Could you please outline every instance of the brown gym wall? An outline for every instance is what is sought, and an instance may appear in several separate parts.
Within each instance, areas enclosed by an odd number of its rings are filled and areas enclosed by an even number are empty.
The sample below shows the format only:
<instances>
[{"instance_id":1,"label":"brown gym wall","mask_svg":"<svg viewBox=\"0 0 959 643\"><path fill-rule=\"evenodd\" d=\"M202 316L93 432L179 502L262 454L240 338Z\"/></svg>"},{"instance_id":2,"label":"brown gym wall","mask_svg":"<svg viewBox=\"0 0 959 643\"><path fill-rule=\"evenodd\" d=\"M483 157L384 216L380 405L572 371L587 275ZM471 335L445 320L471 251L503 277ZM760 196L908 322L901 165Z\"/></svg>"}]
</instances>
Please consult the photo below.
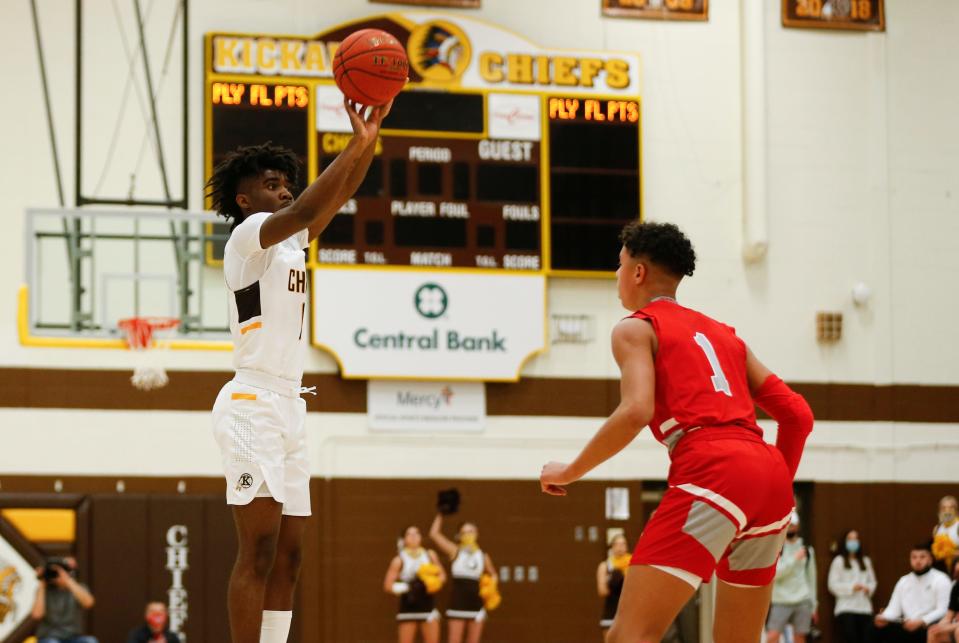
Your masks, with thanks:
<instances>
[{"instance_id":1,"label":"brown gym wall","mask_svg":"<svg viewBox=\"0 0 959 643\"><path fill-rule=\"evenodd\" d=\"M543 496L534 481L315 479L312 483L314 513L308 530L292 642L297 643L383 643L395 641L395 599L382 591L382 581L401 528L414 523L425 533L433 517L436 490L456 485L463 497L461 512L446 521L445 532L450 535L462 519L478 523L482 543L498 567L538 567L539 582L502 583L503 604L488 620L488 639L505 643L598 641L599 600L595 593L594 569L604 555L603 543L588 541L588 528L595 525L600 542L607 527L626 525L629 538L635 540L650 503L643 503L641 482L587 482L576 485L565 499ZM226 641L225 591L235 549L232 520L223 502L221 479L188 478L186 494L173 494L178 478L123 478L128 492L117 495L115 478L69 477L59 479L71 494L90 494L88 537L78 534L77 546L89 551L86 576L98 600L89 620L94 633L104 641L119 640L139 620L146 600L165 597L171 576L165 568L166 531L172 523L188 525L190 542L190 570L183 576L190 596L188 630L191 641ZM804 495L804 530L817 552L822 624L826 641L833 641L832 602L826 587L831 545L846 527L858 528L880 579L874 606L884 606L898 577L907 572L909 547L930 536L939 497L956 490L949 484L811 483ZM15 497L52 498L53 477L3 476L1 500ZM625 524L604 519L604 489L611 485L629 487L632 519ZM584 540L575 540L576 527L583 527ZM441 591L439 605L445 605L446 593Z\"/></svg>"}]
</instances>

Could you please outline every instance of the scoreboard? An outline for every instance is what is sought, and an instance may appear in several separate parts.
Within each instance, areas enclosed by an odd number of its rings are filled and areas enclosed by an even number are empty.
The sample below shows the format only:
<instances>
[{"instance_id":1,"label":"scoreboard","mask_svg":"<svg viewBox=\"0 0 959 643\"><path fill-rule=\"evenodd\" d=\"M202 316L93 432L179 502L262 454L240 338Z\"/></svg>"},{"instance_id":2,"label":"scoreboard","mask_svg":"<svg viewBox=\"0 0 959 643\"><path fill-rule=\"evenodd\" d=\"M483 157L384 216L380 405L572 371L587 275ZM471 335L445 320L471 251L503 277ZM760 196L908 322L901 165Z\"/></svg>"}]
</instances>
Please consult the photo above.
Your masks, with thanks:
<instances>
[{"instance_id":1,"label":"scoreboard","mask_svg":"<svg viewBox=\"0 0 959 643\"><path fill-rule=\"evenodd\" d=\"M310 251L311 265L408 266L438 269L519 271L572 276L606 275L616 267L619 229L641 216L641 106L638 57L634 54L547 50L503 29L460 16L414 11L374 16L309 37L212 33L206 36L206 173L234 147L270 141L290 148L300 157L305 172L300 188L317 176L350 141L351 130L339 90L332 81L331 62L340 41L355 30L370 27L385 29L406 45L411 64L410 79L383 124L370 171L354 197L350 199ZM222 257L222 248L210 244L208 259Z\"/></svg>"}]
</instances>

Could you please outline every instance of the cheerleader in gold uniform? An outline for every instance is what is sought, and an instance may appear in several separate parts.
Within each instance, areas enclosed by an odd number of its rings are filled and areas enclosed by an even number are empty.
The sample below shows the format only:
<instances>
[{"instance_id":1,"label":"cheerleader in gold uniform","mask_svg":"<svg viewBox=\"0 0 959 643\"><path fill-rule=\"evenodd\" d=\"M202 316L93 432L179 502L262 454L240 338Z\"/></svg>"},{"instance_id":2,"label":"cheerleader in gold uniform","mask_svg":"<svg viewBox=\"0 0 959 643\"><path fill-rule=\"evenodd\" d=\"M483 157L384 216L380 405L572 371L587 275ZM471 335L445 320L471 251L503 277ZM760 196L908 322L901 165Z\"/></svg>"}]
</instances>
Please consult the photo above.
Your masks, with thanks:
<instances>
[{"instance_id":1,"label":"cheerleader in gold uniform","mask_svg":"<svg viewBox=\"0 0 959 643\"><path fill-rule=\"evenodd\" d=\"M438 514L434 520L429 533L430 538L443 553L448 555L452 563L452 595L446 614L448 621L448 643L463 643L464 639L468 643L479 643L488 611L498 606L500 598L496 585L497 575L490 556L480 549L477 542L478 532L475 524L468 522L462 523L456 538L457 542L453 542L442 533L442 514Z\"/></svg>"},{"instance_id":2,"label":"cheerleader in gold uniform","mask_svg":"<svg viewBox=\"0 0 959 643\"><path fill-rule=\"evenodd\" d=\"M597 569L597 589L599 596L604 599L602 616L599 623L605 634L611 626L615 617L626 571L628 569L631 557L625 535L619 534L611 539L607 559L600 563Z\"/></svg>"},{"instance_id":3,"label":"cheerleader in gold uniform","mask_svg":"<svg viewBox=\"0 0 959 643\"><path fill-rule=\"evenodd\" d=\"M399 597L399 605L397 615L399 643L414 643L418 623L424 643L439 643L439 613L435 607L434 596L445 582L446 576L435 552L422 548L421 533L417 527L411 525L403 532L401 549L391 562L384 580L384 590Z\"/></svg>"}]
</instances>

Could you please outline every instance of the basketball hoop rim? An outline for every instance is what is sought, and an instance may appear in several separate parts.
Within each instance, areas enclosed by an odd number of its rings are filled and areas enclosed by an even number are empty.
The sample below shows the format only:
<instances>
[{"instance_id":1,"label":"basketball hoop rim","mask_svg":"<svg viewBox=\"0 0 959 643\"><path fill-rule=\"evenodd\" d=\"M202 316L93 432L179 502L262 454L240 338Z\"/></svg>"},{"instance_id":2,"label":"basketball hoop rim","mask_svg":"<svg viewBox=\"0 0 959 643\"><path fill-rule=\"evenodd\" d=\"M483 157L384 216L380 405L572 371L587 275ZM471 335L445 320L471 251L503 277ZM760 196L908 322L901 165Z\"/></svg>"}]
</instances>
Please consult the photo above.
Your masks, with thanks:
<instances>
[{"instance_id":1,"label":"basketball hoop rim","mask_svg":"<svg viewBox=\"0 0 959 643\"><path fill-rule=\"evenodd\" d=\"M180 318L159 316L136 316L118 320L117 327L124 332L128 350L148 350L154 346L153 334L157 331L168 330L175 328L180 324Z\"/></svg>"}]
</instances>

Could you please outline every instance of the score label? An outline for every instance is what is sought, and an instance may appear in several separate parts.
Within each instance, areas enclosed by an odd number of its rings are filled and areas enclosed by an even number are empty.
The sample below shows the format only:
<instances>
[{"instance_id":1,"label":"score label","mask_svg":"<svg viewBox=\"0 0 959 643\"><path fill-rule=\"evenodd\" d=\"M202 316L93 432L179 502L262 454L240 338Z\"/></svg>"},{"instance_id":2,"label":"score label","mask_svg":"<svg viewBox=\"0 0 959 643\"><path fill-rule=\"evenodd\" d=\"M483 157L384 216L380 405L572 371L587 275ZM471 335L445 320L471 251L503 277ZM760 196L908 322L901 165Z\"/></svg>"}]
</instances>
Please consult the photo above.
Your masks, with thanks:
<instances>
[{"instance_id":1,"label":"score label","mask_svg":"<svg viewBox=\"0 0 959 643\"><path fill-rule=\"evenodd\" d=\"M620 123L636 123L639 119L639 103L635 101L568 98L557 98L549 98L548 105L548 111L550 120L563 120Z\"/></svg>"},{"instance_id":2,"label":"score label","mask_svg":"<svg viewBox=\"0 0 959 643\"><path fill-rule=\"evenodd\" d=\"M267 108L304 108L308 106L309 100L309 89L304 86L279 84L275 85L238 83L214 82L211 86L211 100L214 105L237 105Z\"/></svg>"}]
</instances>

